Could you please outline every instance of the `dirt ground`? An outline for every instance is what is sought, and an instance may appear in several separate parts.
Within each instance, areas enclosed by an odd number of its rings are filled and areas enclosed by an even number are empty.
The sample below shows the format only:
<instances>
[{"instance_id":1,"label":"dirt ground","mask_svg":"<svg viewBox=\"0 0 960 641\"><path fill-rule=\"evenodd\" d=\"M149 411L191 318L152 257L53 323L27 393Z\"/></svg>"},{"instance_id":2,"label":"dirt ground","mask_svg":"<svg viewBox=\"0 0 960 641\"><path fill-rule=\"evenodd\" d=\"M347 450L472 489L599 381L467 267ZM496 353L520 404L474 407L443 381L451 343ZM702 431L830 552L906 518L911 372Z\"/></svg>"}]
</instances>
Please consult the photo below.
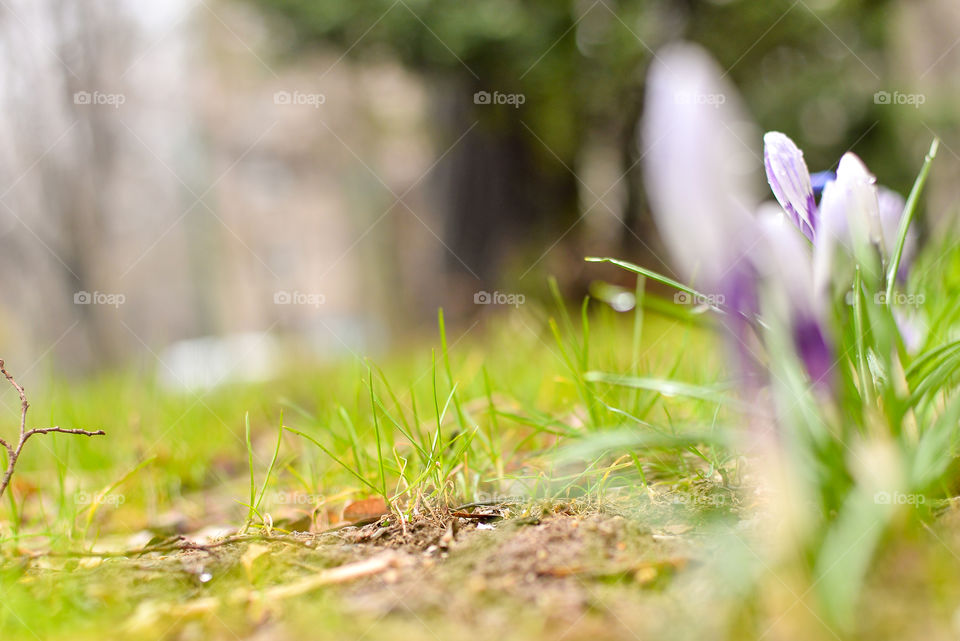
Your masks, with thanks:
<instances>
[{"instance_id":1,"label":"dirt ground","mask_svg":"<svg viewBox=\"0 0 960 641\"><path fill-rule=\"evenodd\" d=\"M833 629L817 617L810 594L792 586L789 573L756 580L767 569L747 544L763 544L763 528L731 503L691 519L689 505L590 503L572 501L520 505L480 505L429 511L405 524L389 516L327 532L236 536L202 543L183 538L157 544L134 556L35 559L21 577L41 596L67 582L90 601L92 620L80 623L70 638L193 639L434 639L465 638L504 641L524 639L705 639L956 638L960 538L957 513L949 509L930 531L935 548L918 541L896 541L887 545L865 592L864 617L853 634ZM114 633L103 637L104 622Z\"/></svg>"}]
</instances>

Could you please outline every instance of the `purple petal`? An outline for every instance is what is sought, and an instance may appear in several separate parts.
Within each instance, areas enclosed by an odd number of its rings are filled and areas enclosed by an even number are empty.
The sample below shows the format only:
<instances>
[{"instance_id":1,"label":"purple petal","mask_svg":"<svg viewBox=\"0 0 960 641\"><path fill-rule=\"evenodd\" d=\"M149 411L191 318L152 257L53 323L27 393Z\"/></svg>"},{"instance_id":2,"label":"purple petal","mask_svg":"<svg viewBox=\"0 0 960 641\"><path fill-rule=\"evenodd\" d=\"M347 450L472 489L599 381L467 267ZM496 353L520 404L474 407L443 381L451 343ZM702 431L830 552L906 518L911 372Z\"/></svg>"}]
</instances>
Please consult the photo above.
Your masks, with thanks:
<instances>
[{"instance_id":1,"label":"purple petal","mask_svg":"<svg viewBox=\"0 0 960 641\"><path fill-rule=\"evenodd\" d=\"M816 227L816 203L809 171L803 157L803 153L790 138L779 132L768 132L764 137L764 160L768 182L776 198L792 220L808 239L813 241Z\"/></svg>"},{"instance_id":2,"label":"purple petal","mask_svg":"<svg viewBox=\"0 0 960 641\"><path fill-rule=\"evenodd\" d=\"M798 318L793 325L793 339L796 350L812 382L819 386L829 387L832 378L831 373L834 363L833 351L819 322L812 318Z\"/></svg>"},{"instance_id":3,"label":"purple petal","mask_svg":"<svg viewBox=\"0 0 960 641\"><path fill-rule=\"evenodd\" d=\"M812 185L815 195L819 197L827 184L835 180L836 180L836 174L831 171L822 171L820 172L816 172L810 175Z\"/></svg>"},{"instance_id":4,"label":"purple petal","mask_svg":"<svg viewBox=\"0 0 960 641\"><path fill-rule=\"evenodd\" d=\"M796 352L812 381L830 387L830 372L833 366L833 354L827 334L820 320L826 303L821 292L814 286L811 249L787 220L782 210L771 204L774 212L763 210L759 213L757 221L762 241L757 245L756 260L766 284L764 309L779 319L781 323L789 327Z\"/></svg>"},{"instance_id":5,"label":"purple petal","mask_svg":"<svg viewBox=\"0 0 960 641\"><path fill-rule=\"evenodd\" d=\"M756 342L754 331L754 320L759 312L758 287L758 274L749 261L738 261L730 272L725 276L721 292L727 313L724 317L724 324L727 330L743 383L747 385L758 385L765 377L765 371L754 353Z\"/></svg>"}]
</instances>

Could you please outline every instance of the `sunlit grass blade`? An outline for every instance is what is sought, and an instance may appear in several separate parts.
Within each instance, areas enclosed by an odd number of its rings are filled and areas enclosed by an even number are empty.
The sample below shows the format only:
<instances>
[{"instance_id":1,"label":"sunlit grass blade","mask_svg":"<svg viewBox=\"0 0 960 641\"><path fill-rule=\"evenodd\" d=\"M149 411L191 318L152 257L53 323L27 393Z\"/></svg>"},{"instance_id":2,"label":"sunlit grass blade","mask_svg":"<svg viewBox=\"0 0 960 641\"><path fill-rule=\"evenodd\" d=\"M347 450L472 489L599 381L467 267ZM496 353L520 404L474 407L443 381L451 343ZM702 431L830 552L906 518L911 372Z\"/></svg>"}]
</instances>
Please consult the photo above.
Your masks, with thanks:
<instances>
[{"instance_id":1,"label":"sunlit grass blade","mask_svg":"<svg viewBox=\"0 0 960 641\"><path fill-rule=\"evenodd\" d=\"M525 416L517 413L504 410L496 410L497 415L508 420L521 425L532 427L539 433L544 433L562 437L571 436L576 436L576 432L570 429L568 425L557 419L539 414L531 411L531 416Z\"/></svg>"},{"instance_id":2,"label":"sunlit grass blade","mask_svg":"<svg viewBox=\"0 0 960 641\"><path fill-rule=\"evenodd\" d=\"M673 288L690 294L696 298L703 300L709 300L706 295L691 287L675 280L648 269L639 266L630 262L608 257L586 257L585 261L589 262L604 263L609 263L631 272L645 277Z\"/></svg>"},{"instance_id":3,"label":"sunlit grass blade","mask_svg":"<svg viewBox=\"0 0 960 641\"><path fill-rule=\"evenodd\" d=\"M729 386L715 386L711 387L691 384L673 380L656 378L627 376L601 372L587 372L586 378L590 381L620 386L653 391L667 397L672 397L676 396L696 399L728 405L738 405L737 401L723 393Z\"/></svg>"},{"instance_id":4,"label":"sunlit grass blade","mask_svg":"<svg viewBox=\"0 0 960 641\"><path fill-rule=\"evenodd\" d=\"M571 318L567 308L567 303L560 290L559 285L556 279L552 277L548 279L548 284L552 298L557 309L559 318L563 324L565 332L569 336L574 354L579 358L581 348L576 339L576 332ZM559 334L559 330L555 333Z\"/></svg>"},{"instance_id":5,"label":"sunlit grass blade","mask_svg":"<svg viewBox=\"0 0 960 641\"><path fill-rule=\"evenodd\" d=\"M857 366L861 399L865 402L872 402L875 397L875 393L872 378L868 371L865 343L865 327L863 309L863 285L859 265L855 270L854 282L852 291L853 295L854 326Z\"/></svg>"},{"instance_id":6,"label":"sunlit grass blade","mask_svg":"<svg viewBox=\"0 0 960 641\"><path fill-rule=\"evenodd\" d=\"M382 447L382 439L374 390L372 369L368 366L367 370L371 409L374 426L380 482L380 494L385 497L387 496L386 483L386 477Z\"/></svg>"},{"instance_id":7,"label":"sunlit grass blade","mask_svg":"<svg viewBox=\"0 0 960 641\"><path fill-rule=\"evenodd\" d=\"M118 479L101 490L91 499L91 503L87 510L87 516L85 522L83 536L86 537L93 520L100 506L106 497L111 494L114 490L142 469L156 460L157 456L152 456L142 461L126 472Z\"/></svg>"},{"instance_id":8,"label":"sunlit grass blade","mask_svg":"<svg viewBox=\"0 0 960 641\"><path fill-rule=\"evenodd\" d=\"M635 293L634 322L633 324L631 358L631 364L630 373L634 376L640 376L640 371L641 349L643 334L645 291L646 277L639 273L636 278ZM641 390L635 390L633 396L633 406L634 410L638 409L640 405Z\"/></svg>"},{"instance_id":9,"label":"sunlit grass blade","mask_svg":"<svg viewBox=\"0 0 960 641\"><path fill-rule=\"evenodd\" d=\"M355 425L349 413L345 407L341 405L337 410L347 430L351 450L357 470L360 475L365 476L365 456L361 448L359 435Z\"/></svg>"},{"instance_id":10,"label":"sunlit grass blade","mask_svg":"<svg viewBox=\"0 0 960 641\"><path fill-rule=\"evenodd\" d=\"M920 375L924 371L928 372L935 367L941 361L943 357L954 351L960 350L960 339L937 347L927 351L917 357L905 370L905 374L908 379L913 379Z\"/></svg>"},{"instance_id":11,"label":"sunlit grass blade","mask_svg":"<svg viewBox=\"0 0 960 641\"><path fill-rule=\"evenodd\" d=\"M860 592L867 570L891 513L886 506L879 503L863 489L857 488L848 495L835 521L829 529L818 553L813 584L820 594L822 605L832 623L845 629L850 626L856 600Z\"/></svg>"},{"instance_id":12,"label":"sunlit grass blade","mask_svg":"<svg viewBox=\"0 0 960 641\"><path fill-rule=\"evenodd\" d=\"M590 418L590 426L596 427L600 422L593 391L584 377L584 372L579 365L580 360L577 356L579 351L574 339L571 344L574 354L570 355L557 322L551 318L548 323L561 358L570 371L575 385Z\"/></svg>"},{"instance_id":13,"label":"sunlit grass blade","mask_svg":"<svg viewBox=\"0 0 960 641\"><path fill-rule=\"evenodd\" d=\"M920 171L909 193L900 221L895 248L891 256L886 278L886 303L888 307L892 305L894 290L900 266L907 233L915 215L920 195L925 185L932 163L936 156L940 142L939 138L934 138Z\"/></svg>"},{"instance_id":14,"label":"sunlit grass blade","mask_svg":"<svg viewBox=\"0 0 960 641\"><path fill-rule=\"evenodd\" d=\"M249 478L249 503L247 504L248 510L245 529L253 522L255 510L255 498L256 492L253 459L253 451L249 416L249 412L245 412L244 418L245 432L245 440L248 458Z\"/></svg>"},{"instance_id":15,"label":"sunlit grass blade","mask_svg":"<svg viewBox=\"0 0 960 641\"><path fill-rule=\"evenodd\" d=\"M455 385L455 381L450 363L447 338L443 309L439 307L438 312L438 324L441 341L441 351L448 382L452 389ZM453 400L459 425L462 429L466 429L467 422L458 397L454 395Z\"/></svg>"},{"instance_id":16,"label":"sunlit grass blade","mask_svg":"<svg viewBox=\"0 0 960 641\"><path fill-rule=\"evenodd\" d=\"M281 410L280 419L280 424L276 443L274 451L266 471L263 483L255 501L253 505L254 510L259 511L262 501L273 472L279 453L282 442L283 432L283 415Z\"/></svg>"},{"instance_id":17,"label":"sunlit grass blade","mask_svg":"<svg viewBox=\"0 0 960 641\"><path fill-rule=\"evenodd\" d=\"M407 442L416 450L422 461L426 461L430 453L423 449L420 444L406 426L400 423L389 413L381 400L377 397L376 402L377 406L382 411L383 415L396 429Z\"/></svg>"},{"instance_id":18,"label":"sunlit grass blade","mask_svg":"<svg viewBox=\"0 0 960 641\"><path fill-rule=\"evenodd\" d=\"M376 494L381 496L381 489L362 476L355 470L338 457L325 446L312 436L304 432L288 426L284 426L284 430L295 434L309 441L318 447L336 463L364 485ZM384 496L385 500L388 497Z\"/></svg>"},{"instance_id":19,"label":"sunlit grass blade","mask_svg":"<svg viewBox=\"0 0 960 641\"><path fill-rule=\"evenodd\" d=\"M960 375L960 348L946 352L936 359L927 370L918 375L912 380L907 379L911 384L913 391L908 401L908 405L914 405L929 393L936 393L944 389L951 381L955 381Z\"/></svg>"},{"instance_id":20,"label":"sunlit grass blade","mask_svg":"<svg viewBox=\"0 0 960 641\"><path fill-rule=\"evenodd\" d=\"M911 480L915 488L926 489L939 478L953 461L955 450L960 434L960 396L952 401L933 424L923 432L911 462Z\"/></svg>"},{"instance_id":21,"label":"sunlit grass blade","mask_svg":"<svg viewBox=\"0 0 960 641\"><path fill-rule=\"evenodd\" d=\"M492 389L487 369L484 365L481 369L484 386L484 390L487 402L488 417L487 426L487 436L488 448L491 462L495 467L498 474L502 474L502 461L500 443L502 432L498 423L496 407L494 401Z\"/></svg>"}]
</instances>

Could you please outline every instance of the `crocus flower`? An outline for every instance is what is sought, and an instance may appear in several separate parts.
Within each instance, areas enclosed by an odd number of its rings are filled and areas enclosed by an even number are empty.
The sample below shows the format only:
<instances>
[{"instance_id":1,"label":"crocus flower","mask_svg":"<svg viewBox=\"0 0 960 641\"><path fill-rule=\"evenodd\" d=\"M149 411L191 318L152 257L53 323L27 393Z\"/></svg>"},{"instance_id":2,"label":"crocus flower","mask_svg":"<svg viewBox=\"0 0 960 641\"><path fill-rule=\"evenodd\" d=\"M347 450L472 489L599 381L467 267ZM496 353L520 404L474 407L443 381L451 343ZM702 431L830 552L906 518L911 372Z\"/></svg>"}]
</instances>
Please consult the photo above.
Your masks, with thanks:
<instances>
[{"instance_id":1,"label":"crocus flower","mask_svg":"<svg viewBox=\"0 0 960 641\"><path fill-rule=\"evenodd\" d=\"M779 132L768 132L764 137L764 163L769 184L776 198L793 222L811 242L815 239L817 207L810 173L804 160L802 152L790 138Z\"/></svg>"},{"instance_id":2,"label":"crocus flower","mask_svg":"<svg viewBox=\"0 0 960 641\"><path fill-rule=\"evenodd\" d=\"M682 279L711 294L717 293L752 241L752 213L760 202L760 194L754 190L756 168L753 151L746 143L751 137L750 124L732 86L723 80L722 71L701 48L677 43L660 51L648 75L646 88L647 100L642 126L645 184L659 233Z\"/></svg>"},{"instance_id":3,"label":"crocus flower","mask_svg":"<svg viewBox=\"0 0 960 641\"><path fill-rule=\"evenodd\" d=\"M727 312L723 318L742 376L751 380L763 374L758 360L754 355L756 342L752 322L759 311L757 295L757 271L747 255L757 239L752 214L761 199L753 187L756 170L754 151L743 141L751 139L751 126L732 86L723 79L722 71L702 49L692 45L676 44L659 51L647 78L645 114L642 123L645 185L660 236L671 256L680 278L720 301Z\"/></svg>"},{"instance_id":4,"label":"crocus flower","mask_svg":"<svg viewBox=\"0 0 960 641\"><path fill-rule=\"evenodd\" d=\"M876 179L854 153L845 154L836 173L820 172L811 175L803 157L803 153L789 137L779 132L768 132L764 137L764 160L768 182L777 200L796 227L817 246L820 227L827 224L833 237L824 241L825 247L820 250L822 266L832 266L836 246L843 246L848 254L857 254L863 262L869 264L866 245L874 245L886 262L894 250L904 203L903 198L894 191L876 185ZM912 260L915 244L915 235L912 231L908 236L898 277L904 279ZM822 194L819 208L816 202L817 194Z\"/></svg>"},{"instance_id":5,"label":"crocus flower","mask_svg":"<svg viewBox=\"0 0 960 641\"><path fill-rule=\"evenodd\" d=\"M852 281L852 268L848 259L838 264L836 256L856 256L860 264L865 268L871 264L875 252L873 248L882 246L883 238L875 178L855 154L848 152L842 157L837 170L836 179L825 186L821 199L818 214L821 225L820 233L815 241L815 281L828 292L830 283L838 281L843 284L840 289L846 289ZM873 277L879 277L878 264Z\"/></svg>"},{"instance_id":6,"label":"crocus flower","mask_svg":"<svg viewBox=\"0 0 960 641\"><path fill-rule=\"evenodd\" d=\"M679 270L688 279L695 277L700 288L723 297L726 326L745 376L754 373L757 361L752 348L757 342L752 321L762 309L777 315L778 325L791 333L795 349L813 381L826 382L833 359L827 330L820 319L824 307L814 286L811 248L789 223L780 224L784 211L811 241L817 229L817 209L810 177L799 150L785 135L768 136L767 172L774 177L774 192L783 207L757 217L760 201L750 184L760 169L740 133L750 130L733 89L723 82L721 72L705 52L691 45L674 45L658 53L649 75L644 120L646 185L657 227ZM753 166L748 169L736 160L744 159ZM700 98L723 95L723 101Z\"/></svg>"},{"instance_id":7,"label":"crocus flower","mask_svg":"<svg viewBox=\"0 0 960 641\"><path fill-rule=\"evenodd\" d=\"M762 208L757 217L757 225L760 239L756 248L754 261L764 272L766 310L775 315L789 330L795 352L813 382L823 387L830 387L834 362L834 352L823 318L826 312L824 297L816 286L811 249L774 204Z\"/></svg>"},{"instance_id":8,"label":"crocus flower","mask_svg":"<svg viewBox=\"0 0 960 641\"><path fill-rule=\"evenodd\" d=\"M810 175L811 182L815 196L818 198L822 195L822 192L826 185L836 179L836 174L831 171L819 171L821 172L816 172Z\"/></svg>"}]
</instances>

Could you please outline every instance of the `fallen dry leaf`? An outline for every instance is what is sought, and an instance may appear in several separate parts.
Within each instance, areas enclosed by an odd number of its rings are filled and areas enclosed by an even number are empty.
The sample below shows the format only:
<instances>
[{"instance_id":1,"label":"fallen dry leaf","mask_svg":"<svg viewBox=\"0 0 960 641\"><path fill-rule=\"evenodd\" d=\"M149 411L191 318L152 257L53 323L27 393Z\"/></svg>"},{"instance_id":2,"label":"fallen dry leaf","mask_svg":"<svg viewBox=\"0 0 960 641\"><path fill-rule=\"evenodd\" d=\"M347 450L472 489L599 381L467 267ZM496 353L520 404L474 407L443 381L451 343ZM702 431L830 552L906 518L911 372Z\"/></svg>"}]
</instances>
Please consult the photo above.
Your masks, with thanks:
<instances>
[{"instance_id":1,"label":"fallen dry leaf","mask_svg":"<svg viewBox=\"0 0 960 641\"><path fill-rule=\"evenodd\" d=\"M374 497L367 499L353 502L347 505L343 511L342 520L352 522L377 517L390 513L385 501L382 497Z\"/></svg>"}]
</instances>

